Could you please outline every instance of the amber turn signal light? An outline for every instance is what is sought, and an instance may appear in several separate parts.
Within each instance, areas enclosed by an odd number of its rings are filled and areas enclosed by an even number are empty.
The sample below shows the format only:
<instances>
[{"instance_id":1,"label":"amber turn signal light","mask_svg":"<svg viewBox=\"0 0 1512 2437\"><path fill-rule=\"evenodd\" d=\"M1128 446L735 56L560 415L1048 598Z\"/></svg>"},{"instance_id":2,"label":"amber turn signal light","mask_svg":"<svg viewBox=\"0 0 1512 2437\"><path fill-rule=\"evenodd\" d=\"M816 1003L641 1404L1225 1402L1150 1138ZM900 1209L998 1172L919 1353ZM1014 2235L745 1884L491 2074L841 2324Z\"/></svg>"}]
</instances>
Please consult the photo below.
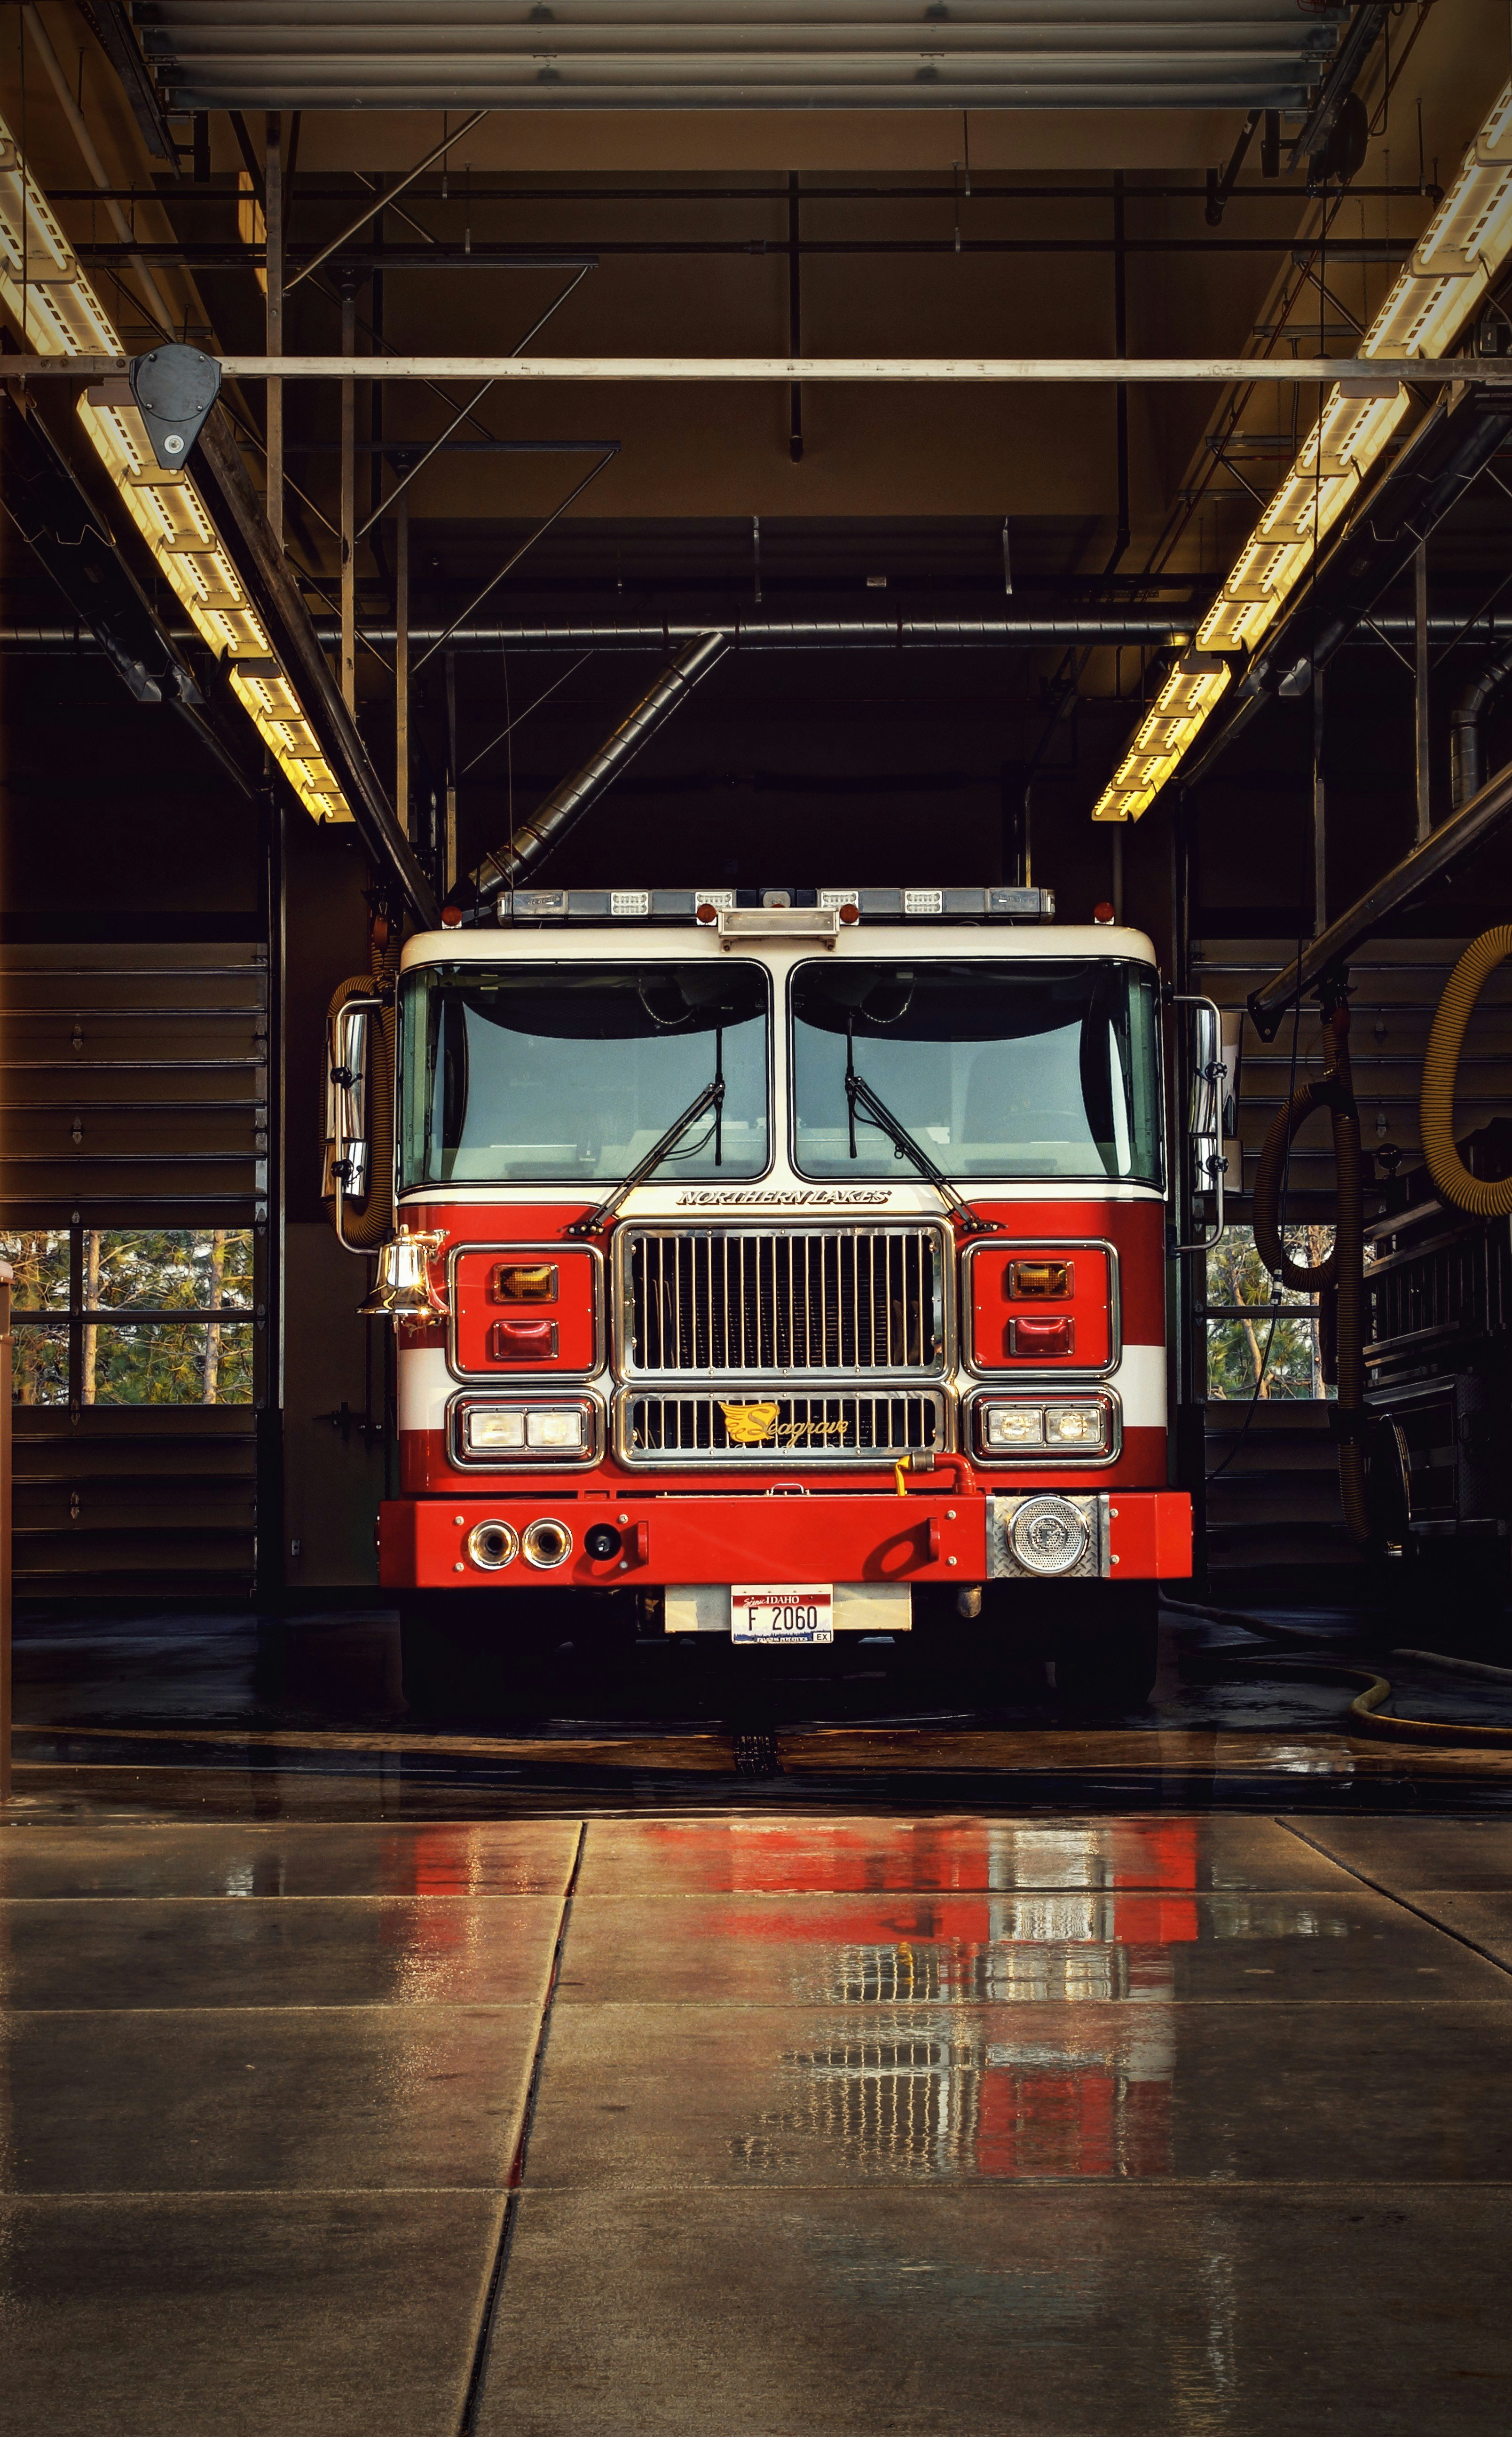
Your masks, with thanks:
<instances>
[{"instance_id":1,"label":"amber turn signal light","mask_svg":"<svg viewBox=\"0 0 1512 2437\"><path fill-rule=\"evenodd\" d=\"M1062 1300L1071 1297L1074 1288L1074 1274L1071 1263L1061 1261L1015 1261L1009 1268L1009 1294L1011 1299Z\"/></svg>"},{"instance_id":2,"label":"amber turn signal light","mask_svg":"<svg viewBox=\"0 0 1512 2437\"><path fill-rule=\"evenodd\" d=\"M500 1264L493 1272L493 1300L505 1303L546 1303L555 1301L557 1293L557 1271L554 1264Z\"/></svg>"}]
</instances>

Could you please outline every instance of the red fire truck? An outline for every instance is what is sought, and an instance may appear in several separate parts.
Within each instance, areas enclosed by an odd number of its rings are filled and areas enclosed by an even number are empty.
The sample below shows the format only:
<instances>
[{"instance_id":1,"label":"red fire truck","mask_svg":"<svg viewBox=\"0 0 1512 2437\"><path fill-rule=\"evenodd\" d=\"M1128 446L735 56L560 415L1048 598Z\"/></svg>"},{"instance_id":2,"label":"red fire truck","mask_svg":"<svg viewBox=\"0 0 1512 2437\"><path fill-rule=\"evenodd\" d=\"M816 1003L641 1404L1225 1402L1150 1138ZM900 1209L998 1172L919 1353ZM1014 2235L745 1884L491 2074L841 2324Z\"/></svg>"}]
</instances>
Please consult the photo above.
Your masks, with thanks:
<instances>
[{"instance_id":1,"label":"red fire truck","mask_svg":"<svg viewBox=\"0 0 1512 2437\"><path fill-rule=\"evenodd\" d=\"M395 1200L370 1309L396 1322L400 1492L379 1513L380 1579L419 1618L460 1600L503 1640L542 1612L521 1593L613 1593L642 1631L782 1648L930 1630L956 1616L1051 1639L1062 1692L1121 1706L1146 1696L1153 1673L1156 1579L1190 1573L1190 1499L1168 1484L1168 1170L1161 1078L1161 986L1150 939L1108 921L1058 929L1049 891L1016 887L729 891L516 888L500 892L483 920L411 938L391 991L350 999L333 1014L330 1145L338 1227L346 1241L393 1145ZM1220 1196L1216 1065L1200 1034L1193 1155ZM368 1118L363 1072L393 1041L394 1068Z\"/></svg>"}]
</instances>

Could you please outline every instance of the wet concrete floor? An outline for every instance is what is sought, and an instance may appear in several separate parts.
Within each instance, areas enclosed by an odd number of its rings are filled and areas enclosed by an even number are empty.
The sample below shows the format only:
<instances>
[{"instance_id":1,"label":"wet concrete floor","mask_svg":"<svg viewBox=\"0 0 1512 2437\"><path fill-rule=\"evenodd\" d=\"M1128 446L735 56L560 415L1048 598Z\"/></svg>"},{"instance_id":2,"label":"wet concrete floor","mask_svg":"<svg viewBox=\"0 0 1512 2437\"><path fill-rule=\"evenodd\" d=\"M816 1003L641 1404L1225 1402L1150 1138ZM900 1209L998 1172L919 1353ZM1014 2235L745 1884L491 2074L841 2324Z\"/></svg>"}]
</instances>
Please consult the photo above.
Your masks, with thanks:
<instances>
[{"instance_id":1,"label":"wet concrete floor","mask_svg":"<svg viewBox=\"0 0 1512 2437\"><path fill-rule=\"evenodd\" d=\"M386 1820L352 1780L345 1816L310 1816L244 1780L161 1773L38 1772L0 1830L0 2425L37 2437L847 2437L890 2429L935 2437L1261 2437L1324 2428L1368 2437L1464 2437L1507 2427L1512 2392L1504 2262L1512 2156L1512 1819L1166 1813L989 1816L755 1811Z\"/></svg>"}]
</instances>

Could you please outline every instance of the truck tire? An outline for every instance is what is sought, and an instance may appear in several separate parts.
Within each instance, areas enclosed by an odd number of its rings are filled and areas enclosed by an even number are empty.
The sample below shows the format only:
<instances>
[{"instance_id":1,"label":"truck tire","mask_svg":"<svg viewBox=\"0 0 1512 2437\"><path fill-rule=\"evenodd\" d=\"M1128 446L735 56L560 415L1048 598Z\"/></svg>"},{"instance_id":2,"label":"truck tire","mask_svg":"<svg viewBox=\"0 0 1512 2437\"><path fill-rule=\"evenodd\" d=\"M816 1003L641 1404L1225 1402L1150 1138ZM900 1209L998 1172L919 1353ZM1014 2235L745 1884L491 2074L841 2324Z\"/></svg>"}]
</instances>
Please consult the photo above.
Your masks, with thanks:
<instances>
[{"instance_id":1,"label":"truck tire","mask_svg":"<svg viewBox=\"0 0 1512 2437\"><path fill-rule=\"evenodd\" d=\"M504 1688L497 1628L490 1633L485 1621L471 1613L459 1613L458 1598L406 1600L401 1606L400 1629L403 1692L411 1716L430 1722L461 1724L496 1714L503 1705Z\"/></svg>"},{"instance_id":2,"label":"truck tire","mask_svg":"<svg viewBox=\"0 0 1512 2437\"><path fill-rule=\"evenodd\" d=\"M1066 1587L1075 1607L1057 1626L1053 1645L1057 1692L1064 1703L1080 1710L1122 1712L1144 1706L1150 1699L1158 1669L1158 1587L1153 1581Z\"/></svg>"}]
</instances>

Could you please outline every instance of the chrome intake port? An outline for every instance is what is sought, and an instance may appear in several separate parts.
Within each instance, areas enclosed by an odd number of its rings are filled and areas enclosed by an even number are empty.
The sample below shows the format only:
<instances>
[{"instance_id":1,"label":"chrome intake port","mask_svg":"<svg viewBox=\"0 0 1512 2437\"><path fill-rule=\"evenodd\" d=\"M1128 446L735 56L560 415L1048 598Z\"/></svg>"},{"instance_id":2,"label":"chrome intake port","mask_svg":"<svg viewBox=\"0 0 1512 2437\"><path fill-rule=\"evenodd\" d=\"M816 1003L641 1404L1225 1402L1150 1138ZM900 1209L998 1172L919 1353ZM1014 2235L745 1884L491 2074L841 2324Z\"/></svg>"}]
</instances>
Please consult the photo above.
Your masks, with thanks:
<instances>
[{"instance_id":1,"label":"chrome intake port","mask_svg":"<svg viewBox=\"0 0 1512 2437\"><path fill-rule=\"evenodd\" d=\"M510 1524L501 1520L485 1520L473 1528L466 1540L466 1552L472 1564L484 1570L501 1570L513 1562L520 1548L519 1536Z\"/></svg>"},{"instance_id":2,"label":"chrome intake port","mask_svg":"<svg viewBox=\"0 0 1512 2437\"><path fill-rule=\"evenodd\" d=\"M522 1537L521 1546L526 1562L538 1569L549 1570L561 1567L571 1555L573 1545L571 1533L565 1524L555 1518L538 1518L526 1527Z\"/></svg>"}]
</instances>

